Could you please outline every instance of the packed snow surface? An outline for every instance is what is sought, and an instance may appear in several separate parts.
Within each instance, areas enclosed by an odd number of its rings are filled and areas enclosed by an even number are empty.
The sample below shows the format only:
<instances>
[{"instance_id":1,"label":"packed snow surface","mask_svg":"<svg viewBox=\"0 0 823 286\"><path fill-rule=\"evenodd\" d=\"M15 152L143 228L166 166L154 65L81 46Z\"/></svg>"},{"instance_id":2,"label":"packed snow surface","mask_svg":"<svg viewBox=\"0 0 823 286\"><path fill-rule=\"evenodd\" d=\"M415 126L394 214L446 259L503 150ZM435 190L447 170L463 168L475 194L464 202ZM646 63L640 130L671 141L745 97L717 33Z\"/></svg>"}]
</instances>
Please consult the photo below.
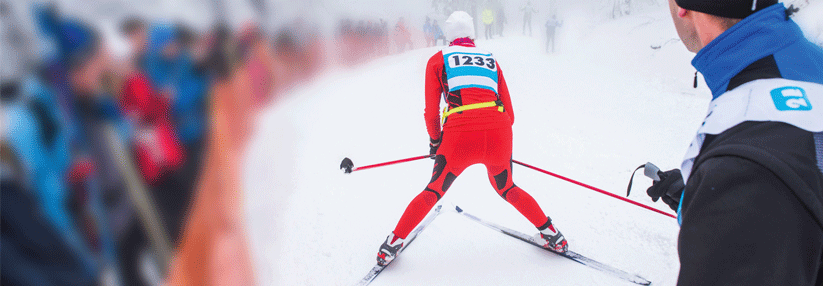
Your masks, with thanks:
<instances>
[{"instance_id":1,"label":"packed snow surface","mask_svg":"<svg viewBox=\"0 0 823 286\"><path fill-rule=\"evenodd\" d=\"M424 123L424 72L427 59L443 47L432 47L380 58L354 68L336 69L292 91L287 98L261 115L258 133L246 157L245 208L257 279L263 285L350 285L359 281L375 263L377 249L394 227L407 205L429 182L433 162L428 159L345 174L337 166L347 156L358 166L428 154L428 138ZM515 110L513 158L624 196L631 170L649 160L665 170L677 167L703 118L711 96L700 76L698 89L692 88L694 70L689 63L693 56L678 40L666 7L659 8L610 21L594 22L568 14L557 34L557 53L546 53L542 29L532 37L522 36L517 26L507 31L506 37L477 41L477 45L494 53L501 65L511 93ZM533 226L494 191L481 164L469 167L443 196L444 211L393 264L372 283L378 285L632 285L501 234L447 211L455 204L480 217L528 233L537 233ZM654 285L675 285L678 271L676 220L520 166L514 166L514 182L534 197L568 239L571 250L652 281ZM630 199L670 212L666 204L652 202L644 191L651 181L638 174Z\"/></svg>"}]
</instances>

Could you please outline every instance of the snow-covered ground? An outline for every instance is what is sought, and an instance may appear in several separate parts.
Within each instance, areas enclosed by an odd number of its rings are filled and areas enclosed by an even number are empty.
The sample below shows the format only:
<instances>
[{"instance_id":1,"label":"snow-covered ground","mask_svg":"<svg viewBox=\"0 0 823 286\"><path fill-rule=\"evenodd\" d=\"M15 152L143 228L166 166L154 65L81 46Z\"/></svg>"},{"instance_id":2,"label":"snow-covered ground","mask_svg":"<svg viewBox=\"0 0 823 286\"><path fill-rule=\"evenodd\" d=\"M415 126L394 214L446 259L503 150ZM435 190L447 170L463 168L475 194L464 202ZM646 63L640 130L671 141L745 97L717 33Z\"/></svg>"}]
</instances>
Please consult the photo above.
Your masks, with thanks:
<instances>
[{"instance_id":1,"label":"snow-covered ground","mask_svg":"<svg viewBox=\"0 0 823 286\"><path fill-rule=\"evenodd\" d=\"M424 160L347 174L338 169L341 159L349 156L357 166L426 154L428 139L423 120L424 69L427 59L439 49L427 48L381 58L353 69L334 70L294 91L286 100L263 115L247 159L246 210L258 281L264 285L349 285L359 281L374 264L376 252L413 197L423 190L431 175L432 161ZM618 194L623 194L632 169L650 160L665 170L677 167L705 113L711 96L701 77L698 89L692 88L694 70L689 63L692 56L677 39L667 8L662 7L616 20L598 23L568 14L558 36L558 53L545 54L543 37L521 37L514 26L504 38L477 41L479 46L493 52L500 62L511 92L516 119L514 126L514 158ZM512 285L529 283L543 285L630 285L624 282L505 236L446 211L430 225L407 251L374 281L373 285ZM516 165L514 181L536 199L567 237L572 250L653 281L655 285L675 285L679 267L676 248L678 227L675 220ZM527 233L536 233L530 223L492 190L481 164L467 168L440 202L449 207L454 203L481 217ZM670 212L663 203L653 203L644 192L650 181L639 175L630 198Z\"/></svg>"}]
</instances>

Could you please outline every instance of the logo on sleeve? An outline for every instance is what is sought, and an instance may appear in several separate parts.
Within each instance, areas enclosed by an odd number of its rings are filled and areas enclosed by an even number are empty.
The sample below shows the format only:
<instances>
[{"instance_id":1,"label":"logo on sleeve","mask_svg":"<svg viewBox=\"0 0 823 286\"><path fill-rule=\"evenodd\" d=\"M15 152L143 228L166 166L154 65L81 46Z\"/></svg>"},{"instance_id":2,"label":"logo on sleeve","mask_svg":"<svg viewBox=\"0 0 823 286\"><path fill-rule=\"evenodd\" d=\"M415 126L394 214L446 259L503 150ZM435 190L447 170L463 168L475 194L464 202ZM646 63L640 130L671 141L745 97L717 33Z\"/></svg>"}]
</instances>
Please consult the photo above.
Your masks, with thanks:
<instances>
[{"instance_id":1,"label":"logo on sleeve","mask_svg":"<svg viewBox=\"0 0 823 286\"><path fill-rule=\"evenodd\" d=\"M771 91L771 96L778 111L807 111L812 109L811 103L809 101L804 89L797 87L781 87Z\"/></svg>"}]
</instances>

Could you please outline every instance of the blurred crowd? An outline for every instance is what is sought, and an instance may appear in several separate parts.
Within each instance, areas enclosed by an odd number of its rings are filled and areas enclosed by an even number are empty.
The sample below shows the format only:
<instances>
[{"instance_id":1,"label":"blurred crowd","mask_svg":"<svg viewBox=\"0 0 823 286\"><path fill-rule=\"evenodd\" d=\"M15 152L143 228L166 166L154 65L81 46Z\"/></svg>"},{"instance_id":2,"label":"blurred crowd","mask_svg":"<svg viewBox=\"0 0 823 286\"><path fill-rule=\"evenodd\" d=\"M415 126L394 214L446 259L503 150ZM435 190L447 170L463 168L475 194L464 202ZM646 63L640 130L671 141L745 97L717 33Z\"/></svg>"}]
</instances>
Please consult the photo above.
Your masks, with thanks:
<instances>
[{"instance_id":1,"label":"blurred crowd","mask_svg":"<svg viewBox=\"0 0 823 286\"><path fill-rule=\"evenodd\" d=\"M442 30L436 19L432 20L431 18L427 16L423 28L424 34L426 39L427 47L436 46L442 39L442 45L449 45Z\"/></svg>"},{"instance_id":2,"label":"blurred crowd","mask_svg":"<svg viewBox=\"0 0 823 286\"><path fill-rule=\"evenodd\" d=\"M0 0L2 61L0 72L2 104L0 155L2 201L2 285L155 285L169 283L176 285L253 284L253 277L241 218L240 161L257 111L290 87L318 71L323 53L317 35L297 21L270 36L251 22L237 31L219 21L207 32L199 32L183 23L160 22L135 16L124 19L118 25L120 36L128 41L130 55L124 58L113 57L104 34L95 25L61 13L55 5L39 4L31 6ZM24 20L35 24L27 30Z\"/></svg>"},{"instance_id":3,"label":"blurred crowd","mask_svg":"<svg viewBox=\"0 0 823 286\"><path fill-rule=\"evenodd\" d=\"M441 26L445 16L455 11L465 11L473 17L476 38L491 39L495 37L502 37L505 27L508 23L506 8L506 3L500 0L432 0L431 7L433 13L426 16L421 27L418 23L421 19L408 20L404 17L400 17L392 26L386 19L342 19L336 24L334 45L340 53L340 61L347 65L356 64L375 57L396 53L400 53L419 47L445 46L449 44L445 39ZM524 1L518 12L523 15L523 35L532 35L532 20L539 11L531 1ZM545 26L552 40L555 28L561 25L555 14L543 17L548 20ZM547 47L553 42L548 40ZM550 12L552 7L546 7Z\"/></svg>"},{"instance_id":4,"label":"blurred crowd","mask_svg":"<svg viewBox=\"0 0 823 286\"><path fill-rule=\"evenodd\" d=\"M438 20L457 9L469 11L477 22L484 6L495 8L499 35L505 22L499 0L434 0L433 7L437 12L416 28L423 19L371 20L343 19L337 26L333 37L326 43L319 28L299 19L270 32L251 22L236 28L217 18L209 29L198 30L183 22L165 21L134 15L117 20L115 36L129 45L127 55L114 56L110 36L100 25L61 12L55 4L37 4L26 1L0 0L0 57L0 94L2 105L0 120L0 188L2 192L2 240L0 247L2 285L173 285L254 284L242 217L241 161L258 111L315 74L331 61L351 66L373 58L425 46L447 45Z\"/></svg>"},{"instance_id":5,"label":"blurred crowd","mask_svg":"<svg viewBox=\"0 0 823 286\"><path fill-rule=\"evenodd\" d=\"M389 30L389 23L382 18L376 21L370 20L361 20L343 19L338 23L336 31L336 41L335 45L340 52L343 63L347 65L356 64L375 57L387 55L391 53L401 53L415 48L415 42L419 48L422 39L420 30L411 28L404 17L400 17L397 21L392 30Z\"/></svg>"},{"instance_id":6,"label":"blurred crowd","mask_svg":"<svg viewBox=\"0 0 823 286\"><path fill-rule=\"evenodd\" d=\"M465 11L474 19L475 34L478 38L491 39L495 36L502 36L504 28L508 21L505 10L506 6L511 7L513 6L509 3L499 0L432 0L432 8L441 15L449 15L455 11ZM531 28L531 15L537 12L529 1L525 6L520 9L524 14L524 35L527 23L530 30ZM438 34L436 30L433 33L433 40L436 41Z\"/></svg>"},{"instance_id":7,"label":"blurred crowd","mask_svg":"<svg viewBox=\"0 0 823 286\"><path fill-rule=\"evenodd\" d=\"M367 20L361 20L355 21L351 19L343 19L338 23L336 38L338 47L341 51L343 63L350 64L360 62L371 57L388 54L390 47L390 37L393 35L389 33L388 24L383 18L377 21Z\"/></svg>"}]
</instances>

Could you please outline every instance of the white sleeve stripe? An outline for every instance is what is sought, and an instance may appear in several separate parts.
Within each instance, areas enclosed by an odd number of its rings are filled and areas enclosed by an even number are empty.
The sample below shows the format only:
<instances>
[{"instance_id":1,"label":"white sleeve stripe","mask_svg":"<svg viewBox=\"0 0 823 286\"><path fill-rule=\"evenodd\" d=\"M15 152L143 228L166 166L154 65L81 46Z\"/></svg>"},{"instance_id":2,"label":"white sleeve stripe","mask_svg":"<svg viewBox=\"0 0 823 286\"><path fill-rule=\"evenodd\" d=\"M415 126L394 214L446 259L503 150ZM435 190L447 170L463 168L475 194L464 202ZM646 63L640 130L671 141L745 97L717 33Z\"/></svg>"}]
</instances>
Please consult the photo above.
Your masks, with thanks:
<instances>
[{"instance_id":1,"label":"white sleeve stripe","mask_svg":"<svg viewBox=\"0 0 823 286\"><path fill-rule=\"evenodd\" d=\"M498 83L492 79L487 77L481 76L459 76L447 80L450 87L455 87L472 85L476 85L487 86L497 92Z\"/></svg>"}]
</instances>

